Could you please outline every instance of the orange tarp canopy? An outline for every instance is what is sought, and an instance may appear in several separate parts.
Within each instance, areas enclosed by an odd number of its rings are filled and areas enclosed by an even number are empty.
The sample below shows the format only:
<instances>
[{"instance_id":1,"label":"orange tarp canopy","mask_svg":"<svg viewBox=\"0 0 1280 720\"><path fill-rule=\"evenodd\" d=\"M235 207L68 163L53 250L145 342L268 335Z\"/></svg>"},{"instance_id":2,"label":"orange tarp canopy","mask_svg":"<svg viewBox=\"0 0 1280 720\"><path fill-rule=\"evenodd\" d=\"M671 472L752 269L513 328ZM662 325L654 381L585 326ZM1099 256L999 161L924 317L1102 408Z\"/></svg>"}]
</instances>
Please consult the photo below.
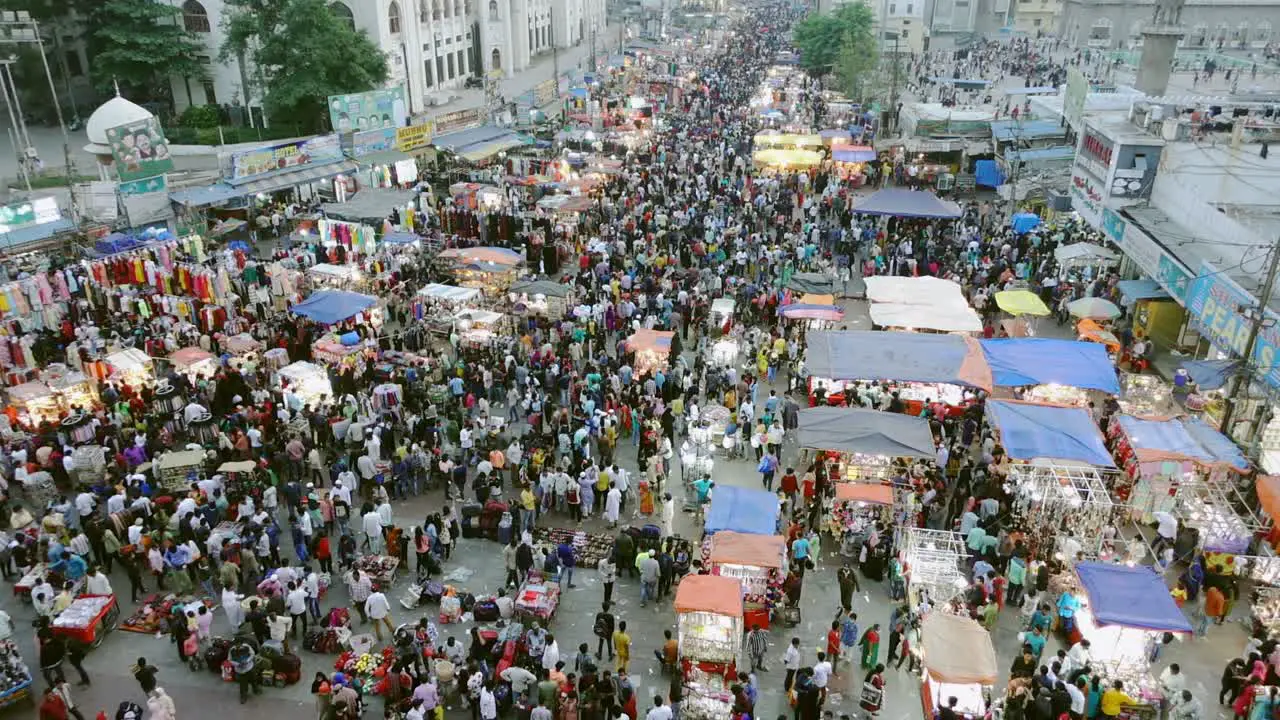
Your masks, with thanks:
<instances>
[{"instance_id":1,"label":"orange tarp canopy","mask_svg":"<svg viewBox=\"0 0 1280 720\"><path fill-rule=\"evenodd\" d=\"M644 350L651 350L659 352L670 352L674 331L662 331L647 329L640 329L626 339L628 349L637 351Z\"/></svg>"},{"instance_id":2,"label":"orange tarp canopy","mask_svg":"<svg viewBox=\"0 0 1280 720\"><path fill-rule=\"evenodd\" d=\"M1273 522L1280 526L1280 476L1260 475L1256 479L1256 490L1259 502Z\"/></svg>"},{"instance_id":3,"label":"orange tarp canopy","mask_svg":"<svg viewBox=\"0 0 1280 720\"><path fill-rule=\"evenodd\" d=\"M1104 344L1111 351L1118 352L1121 348L1121 344L1114 334L1104 328L1095 321L1087 318L1080 321L1077 325L1077 329L1080 339Z\"/></svg>"},{"instance_id":4,"label":"orange tarp canopy","mask_svg":"<svg viewBox=\"0 0 1280 720\"><path fill-rule=\"evenodd\" d=\"M676 613L704 612L741 618L743 614L742 589L740 582L732 578L706 575L688 575L679 583L674 602Z\"/></svg>"},{"instance_id":5,"label":"orange tarp canopy","mask_svg":"<svg viewBox=\"0 0 1280 720\"><path fill-rule=\"evenodd\" d=\"M711 563L725 563L766 568L781 568L785 554L786 542L784 537L777 535L761 535L726 531L717 532L712 536L710 558Z\"/></svg>"},{"instance_id":6,"label":"orange tarp canopy","mask_svg":"<svg viewBox=\"0 0 1280 720\"><path fill-rule=\"evenodd\" d=\"M892 487L881 484L850 482L835 483L836 491L836 498L838 502L852 501L883 505L893 505Z\"/></svg>"}]
</instances>

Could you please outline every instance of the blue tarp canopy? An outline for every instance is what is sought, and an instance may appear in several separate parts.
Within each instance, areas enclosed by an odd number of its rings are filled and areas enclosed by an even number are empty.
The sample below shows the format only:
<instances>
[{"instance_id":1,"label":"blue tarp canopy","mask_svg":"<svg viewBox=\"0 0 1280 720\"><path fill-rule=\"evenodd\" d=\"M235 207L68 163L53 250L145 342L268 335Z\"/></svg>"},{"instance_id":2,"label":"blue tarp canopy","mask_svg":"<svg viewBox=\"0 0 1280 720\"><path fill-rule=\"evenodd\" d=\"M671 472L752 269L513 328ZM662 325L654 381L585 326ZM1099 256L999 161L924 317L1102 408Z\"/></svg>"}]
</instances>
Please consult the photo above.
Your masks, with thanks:
<instances>
[{"instance_id":1,"label":"blue tarp canopy","mask_svg":"<svg viewBox=\"0 0 1280 720\"><path fill-rule=\"evenodd\" d=\"M1229 379L1236 373L1239 367L1239 360L1185 360L1181 367L1186 370L1192 381L1202 390L1215 390L1224 387Z\"/></svg>"},{"instance_id":2,"label":"blue tarp canopy","mask_svg":"<svg viewBox=\"0 0 1280 720\"><path fill-rule=\"evenodd\" d=\"M1065 461L1076 461L1102 467L1114 467L1114 462L1105 445L1100 430L1087 409L1009 401L988 400L986 404L988 414L1000 434L1000 443L1011 459L1026 460L1041 458Z\"/></svg>"},{"instance_id":3,"label":"blue tarp canopy","mask_svg":"<svg viewBox=\"0 0 1280 720\"><path fill-rule=\"evenodd\" d=\"M777 531L776 521L779 510L779 503L777 495L763 490L756 490L718 484L714 489L705 524L705 531L709 534L724 530L759 535L774 535Z\"/></svg>"},{"instance_id":4,"label":"blue tarp canopy","mask_svg":"<svg viewBox=\"0 0 1280 720\"><path fill-rule=\"evenodd\" d=\"M1216 462L1224 463L1241 472L1248 472L1250 464L1245 455L1233 441L1222 433L1203 422L1199 417L1189 417L1181 420L1185 429Z\"/></svg>"},{"instance_id":5,"label":"blue tarp canopy","mask_svg":"<svg viewBox=\"0 0 1280 720\"><path fill-rule=\"evenodd\" d=\"M1000 169L998 163L994 160L977 160L974 166L975 184L987 187L996 188L1004 183L1004 174Z\"/></svg>"},{"instance_id":6,"label":"blue tarp canopy","mask_svg":"<svg viewBox=\"0 0 1280 720\"><path fill-rule=\"evenodd\" d=\"M1113 395L1118 395L1120 390L1113 364L1107 354L1106 347L1099 343L1045 338L981 339L980 344L992 373L995 386L1014 387L1034 385L1057 384L1078 388L1098 390Z\"/></svg>"},{"instance_id":7,"label":"blue tarp canopy","mask_svg":"<svg viewBox=\"0 0 1280 720\"><path fill-rule=\"evenodd\" d=\"M400 245L407 245L412 244L421 238L413 232L390 232L383 236L382 241L387 244Z\"/></svg>"},{"instance_id":8,"label":"blue tarp canopy","mask_svg":"<svg viewBox=\"0 0 1280 720\"><path fill-rule=\"evenodd\" d=\"M962 216L962 212L956 204L938 198L933 192L908 190L897 188L887 188L878 191L860 201L854 209L854 213L874 215L927 218L958 218Z\"/></svg>"},{"instance_id":9,"label":"blue tarp canopy","mask_svg":"<svg viewBox=\"0 0 1280 720\"><path fill-rule=\"evenodd\" d=\"M1130 304L1140 300L1157 299L1166 299L1171 298L1170 294L1153 279L1147 278L1135 280L1123 280L1116 283L1121 295L1122 304Z\"/></svg>"},{"instance_id":10,"label":"blue tarp canopy","mask_svg":"<svg viewBox=\"0 0 1280 720\"><path fill-rule=\"evenodd\" d=\"M1162 632L1192 632L1192 627L1180 608L1176 605L1162 576L1155 573L1149 566L1141 565L1132 567L1120 564L1097 562L1084 562L1076 564L1076 570L1088 599L1088 603L1094 619L1098 623Z\"/></svg>"},{"instance_id":11,"label":"blue tarp canopy","mask_svg":"<svg viewBox=\"0 0 1280 720\"><path fill-rule=\"evenodd\" d=\"M1002 120L992 120L990 124L993 139L999 142L1040 140L1058 137L1065 137L1066 129L1054 120L1032 120L1028 121Z\"/></svg>"},{"instance_id":12,"label":"blue tarp canopy","mask_svg":"<svg viewBox=\"0 0 1280 720\"><path fill-rule=\"evenodd\" d=\"M1117 415L1116 419L1127 437L1131 447L1140 461L1157 459L1175 461L1196 461L1204 463L1213 463L1213 458L1187 430L1183 422L1178 419L1147 419L1126 415Z\"/></svg>"},{"instance_id":13,"label":"blue tarp canopy","mask_svg":"<svg viewBox=\"0 0 1280 720\"><path fill-rule=\"evenodd\" d=\"M73 220L66 218L61 218L50 222L20 227L0 234L0 247L7 251L20 251L23 246L45 240L59 233L77 229L77 225Z\"/></svg>"},{"instance_id":14,"label":"blue tarp canopy","mask_svg":"<svg viewBox=\"0 0 1280 720\"><path fill-rule=\"evenodd\" d=\"M977 342L959 335L868 331L810 331L805 363L813 377L850 381L936 382L991 389L991 376Z\"/></svg>"},{"instance_id":15,"label":"blue tarp canopy","mask_svg":"<svg viewBox=\"0 0 1280 720\"><path fill-rule=\"evenodd\" d=\"M570 96L578 98L588 98L590 93L589 89L585 87L572 87L568 92Z\"/></svg>"},{"instance_id":16,"label":"blue tarp canopy","mask_svg":"<svg viewBox=\"0 0 1280 720\"><path fill-rule=\"evenodd\" d=\"M1024 234L1032 231L1041 225L1041 219L1038 214L1027 212L1013 214L1010 220L1011 226L1015 233Z\"/></svg>"},{"instance_id":17,"label":"blue tarp canopy","mask_svg":"<svg viewBox=\"0 0 1280 720\"><path fill-rule=\"evenodd\" d=\"M1072 146L1054 146L1052 147L1016 150L1010 149L1005 152L1004 157L1005 161L1010 163L1023 162L1040 162L1063 161L1073 159L1076 149Z\"/></svg>"},{"instance_id":18,"label":"blue tarp canopy","mask_svg":"<svg viewBox=\"0 0 1280 720\"><path fill-rule=\"evenodd\" d=\"M858 149L843 149L838 147L833 149L832 156L832 160L840 162L868 162L876 160L877 156L876 152L872 148Z\"/></svg>"},{"instance_id":19,"label":"blue tarp canopy","mask_svg":"<svg viewBox=\"0 0 1280 720\"><path fill-rule=\"evenodd\" d=\"M344 321L372 306L378 301L376 297L353 292L336 290L322 290L312 294L305 300L293 306L290 311L294 314L309 318L320 324L329 325Z\"/></svg>"}]
</instances>

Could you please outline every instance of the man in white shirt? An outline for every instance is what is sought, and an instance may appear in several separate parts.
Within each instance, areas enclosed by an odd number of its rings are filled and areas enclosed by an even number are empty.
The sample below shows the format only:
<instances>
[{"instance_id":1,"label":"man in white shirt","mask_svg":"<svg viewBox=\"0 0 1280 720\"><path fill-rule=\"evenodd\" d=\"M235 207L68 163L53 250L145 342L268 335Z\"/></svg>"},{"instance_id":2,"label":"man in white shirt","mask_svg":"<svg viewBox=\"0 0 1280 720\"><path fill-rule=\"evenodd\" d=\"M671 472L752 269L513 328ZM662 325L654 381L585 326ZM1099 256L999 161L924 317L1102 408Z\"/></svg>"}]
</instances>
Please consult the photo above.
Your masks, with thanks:
<instances>
[{"instance_id":1,"label":"man in white shirt","mask_svg":"<svg viewBox=\"0 0 1280 720\"><path fill-rule=\"evenodd\" d=\"M100 568L94 567L86 578L86 586L85 593L93 595L104 595L108 596L113 594L109 578L102 572Z\"/></svg>"},{"instance_id":2,"label":"man in white shirt","mask_svg":"<svg viewBox=\"0 0 1280 720\"><path fill-rule=\"evenodd\" d=\"M79 518L87 518L91 516L97 504L95 496L90 492L85 491L78 494L75 500L75 504Z\"/></svg>"},{"instance_id":3,"label":"man in white shirt","mask_svg":"<svg viewBox=\"0 0 1280 720\"><path fill-rule=\"evenodd\" d=\"M1157 511L1152 514L1156 522L1157 536L1153 549L1157 557L1161 549L1166 545L1172 546L1176 539L1178 528L1178 519L1166 511Z\"/></svg>"},{"instance_id":4,"label":"man in white shirt","mask_svg":"<svg viewBox=\"0 0 1280 720\"><path fill-rule=\"evenodd\" d=\"M383 539L382 532L382 518L376 510L371 510L363 515L361 528L365 535L365 545L368 549L369 553L375 555L379 554Z\"/></svg>"},{"instance_id":5,"label":"man in white shirt","mask_svg":"<svg viewBox=\"0 0 1280 720\"><path fill-rule=\"evenodd\" d=\"M792 638L791 642L784 653L782 662L786 672L784 683L784 692L789 691L793 685L795 676L800 667L801 659L801 655L799 650L800 644L800 638Z\"/></svg>"},{"instance_id":6,"label":"man in white shirt","mask_svg":"<svg viewBox=\"0 0 1280 720\"><path fill-rule=\"evenodd\" d=\"M813 665L813 682L816 687L825 692L832 670L832 664L826 660L826 654L820 651L817 655L819 661Z\"/></svg>"},{"instance_id":7,"label":"man in white shirt","mask_svg":"<svg viewBox=\"0 0 1280 720\"><path fill-rule=\"evenodd\" d=\"M381 625L385 625L389 634L394 634L394 629L390 617L390 605L384 594L379 590L374 590L365 601L366 614L373 623L375 634L379 642L382 642Z\"/></svg>"},{"instance_id":8,"label":"man in white shirt","mask_svg":"<svg viewBox=\"0 0 1280 720\"><path fill-rule=\"evenodd\" d=\"M289 582L286 597L286 605L292 620L290 634L296 640L299 626L301 626L302 636L306 637L307 627L307 593L295 582Z\"/></svg>"},{"instance_id":9,"label":"man in white shirt","mask_svg":"<svg viewBox=\"0 0 1280 720\"><path fill-rule=\"evenodd\" d=\"M663 698L659 695L654 695L654 707L650 709L646 715L645 720L672 720L673 716L671 708L663 704Z\"/></svg>"},{"instance_id":10,"label":"man in white shirt","mask_svg":"<svg viewBox=\"0 0 1280 720\"><path fill-rule=\"evenodd\" d=\"M107 511L108 515L121 513L125 510L126 497L122 492L118 492L107 499Z\"/></svg>"},{"instance_id":11,"label":"man in white shirt","mask_svg":"<svg viewBox=\"0 0 1280 720\"><path fill-rule=\"evenodd\" d=\"M1173 663L1160 674L1159 681L1167 702L1181 695L1182 690L1186 688L1186 676L1181 673L1180 667L1177 663Z\"/></svg>"},{"instance_id":12,"label":"man in white shirt","mask_svg":"<svg viewBox=\"0 0 1280 720\"><path fill-rule=\"evenodd\" d=\"M366 482L373 482L377 474L377 470L374 461L368 454L363 454L357 460L357 468L361 477L361 481Z\"/></svg>"},{"instance_id":13,"label":"man in white shirt","mask_svg":"<svg viewBox=\"0 0 1280 720\"><path fill-rule=\"evenodd\" d=\"M560 652L556 641L553 635L548 634L546 638L546 645L542 657L542 665L543 669L549 672L555 669L556 663L560 662Z\"/></svg>"}]
</instances>

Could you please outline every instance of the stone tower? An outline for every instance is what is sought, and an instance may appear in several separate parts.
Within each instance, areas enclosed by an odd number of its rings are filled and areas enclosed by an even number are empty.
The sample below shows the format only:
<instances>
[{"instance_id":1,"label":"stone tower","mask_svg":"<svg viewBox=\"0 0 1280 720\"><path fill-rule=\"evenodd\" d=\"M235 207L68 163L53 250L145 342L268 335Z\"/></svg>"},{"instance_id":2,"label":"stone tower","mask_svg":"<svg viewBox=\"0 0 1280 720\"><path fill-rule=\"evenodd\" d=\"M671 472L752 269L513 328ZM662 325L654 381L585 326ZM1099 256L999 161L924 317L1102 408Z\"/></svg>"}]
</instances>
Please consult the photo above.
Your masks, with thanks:
<instances>
[{"instance_id":1,"label":"stone tower","mask_svg":"<svg viewBox=\"0 0 1280 720\"><path fill-rule=\"evenodd\" d=\"M1155 0L1152 22L1143 29L1143 47L1135 84L1137 89L1149 96L1161 96L1166 94L1173 61L1175 57L1178 43L1185 33L1181 23L1181 16L1184 0Z\"/></svg>"}]
</instances>

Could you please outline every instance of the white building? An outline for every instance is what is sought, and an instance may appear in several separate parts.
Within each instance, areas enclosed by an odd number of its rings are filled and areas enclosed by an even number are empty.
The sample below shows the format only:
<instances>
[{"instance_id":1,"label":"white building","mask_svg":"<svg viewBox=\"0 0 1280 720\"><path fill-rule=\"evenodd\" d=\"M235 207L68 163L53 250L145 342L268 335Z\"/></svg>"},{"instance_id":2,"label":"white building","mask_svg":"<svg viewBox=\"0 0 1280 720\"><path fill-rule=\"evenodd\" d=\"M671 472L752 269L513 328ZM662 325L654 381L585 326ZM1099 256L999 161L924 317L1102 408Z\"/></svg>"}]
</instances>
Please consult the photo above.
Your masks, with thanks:
<instances>
[{"instance_id":1,"label":"white building","mask_svg":"<svg viewBox=\"0 0 1280 720\"><path fill-rule=\"evenodd\" d=\"M388 86L406 85L411 112L421 113L447 101L451 91L461 88L467 78L496 70L506 77L528 68L540 56L551 52L553 43L564 49L588 40L592 31L605 31L605 0L333 0L331 8L367 34L386 54L390 71ZM172 81L174 99L178 112L191 105L244 103L239 64L216 62L224 38L224 0L185 0L182 4L182 20L186 28L197 35L207 49L208 79L202 83L175 76ZM250 105L259 106L262 99L256 95Z\"/></svg>"}]
</instances>

